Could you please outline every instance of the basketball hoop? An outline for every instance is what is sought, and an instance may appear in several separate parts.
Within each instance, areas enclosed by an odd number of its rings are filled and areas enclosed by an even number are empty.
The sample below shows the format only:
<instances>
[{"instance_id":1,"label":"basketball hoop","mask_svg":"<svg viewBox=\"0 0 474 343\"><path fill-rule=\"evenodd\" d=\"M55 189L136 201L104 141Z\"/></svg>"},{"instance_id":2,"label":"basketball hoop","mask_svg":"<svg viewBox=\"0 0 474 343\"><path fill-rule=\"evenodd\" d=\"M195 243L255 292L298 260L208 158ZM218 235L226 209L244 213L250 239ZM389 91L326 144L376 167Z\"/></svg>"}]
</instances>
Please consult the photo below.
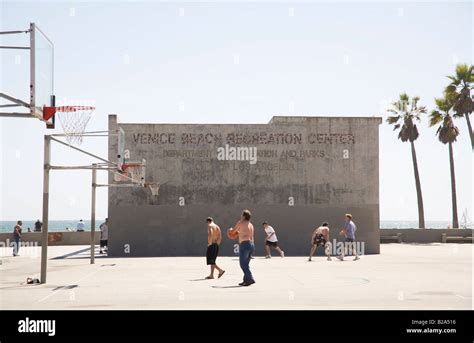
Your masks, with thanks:
<instances>
[{"instance_id":1,"label":"basketball hoop","mask_svg":"<svg viewBox=\"0 0 474 343\"><path fill-rule=\"evenodd\" d=\"M80 145L82 142L84 132L87 125L95 108L92 106L61 106L57 107L53 106L43 106L43 118L46 122L48 120L57 114L64 132L66 135L66 140L71 144L75 144Z\"/></svg>"},{"instance_id":2,"label":"basketball hoop","mask_svg":"<svg viewBox=\"0 0 474 343\"><path fill-rule=\"evenodd\" d=\"M134 162L132 163L125 163L121 165L122 173L120 174L115 174L114 180L118 182L132 181L132 183L143 184L144 186L145 172L145 163Z\"/></svg>"},{"instance_id":3,"label":"basketball hoop","mask_svg":"<svg viewBox=\"0 0 474 343\"><path fill-rule=\"evenodd\" d=\"M151 192L152 196L158 197L159 193L160 183L155 182L151 182L149 183L145 183L145 186L149 188Z\"/></svg>"}]
</instances>

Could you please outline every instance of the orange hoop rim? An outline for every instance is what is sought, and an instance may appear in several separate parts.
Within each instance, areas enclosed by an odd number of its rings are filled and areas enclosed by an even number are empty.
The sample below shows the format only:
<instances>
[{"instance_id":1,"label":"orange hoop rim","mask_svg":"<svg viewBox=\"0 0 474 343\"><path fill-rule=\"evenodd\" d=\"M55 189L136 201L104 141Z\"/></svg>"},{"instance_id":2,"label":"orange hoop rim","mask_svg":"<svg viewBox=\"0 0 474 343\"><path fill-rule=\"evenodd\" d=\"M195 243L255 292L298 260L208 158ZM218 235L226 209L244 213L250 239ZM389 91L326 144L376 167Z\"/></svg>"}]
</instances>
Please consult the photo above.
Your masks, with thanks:
<instances>
[{"instance_id":1,"label":"orange hoop rim","mask_svg":"<svg viewBox=\"0 0 474 343\"><path fill-rule=\"evenodd\" d=\"M92 106L71 105L67 105L65 106L43 106L43 116L44 120L48 120L56 114L56 112L68 112L89 111L94 111L96 107Z\"/></svg>"},{"instance_id":2,"label":"orange hoop rim","mask_svg":"<svg viewBox=\"0 0 474 343\"><path fill-rule=\"evenodd\" d=\"M146 166L142 163L134 162L136 163L124 163L120 166L122 171L124 171L129 168L134 167L142 167Z\"/></svg>"}]
</instances>

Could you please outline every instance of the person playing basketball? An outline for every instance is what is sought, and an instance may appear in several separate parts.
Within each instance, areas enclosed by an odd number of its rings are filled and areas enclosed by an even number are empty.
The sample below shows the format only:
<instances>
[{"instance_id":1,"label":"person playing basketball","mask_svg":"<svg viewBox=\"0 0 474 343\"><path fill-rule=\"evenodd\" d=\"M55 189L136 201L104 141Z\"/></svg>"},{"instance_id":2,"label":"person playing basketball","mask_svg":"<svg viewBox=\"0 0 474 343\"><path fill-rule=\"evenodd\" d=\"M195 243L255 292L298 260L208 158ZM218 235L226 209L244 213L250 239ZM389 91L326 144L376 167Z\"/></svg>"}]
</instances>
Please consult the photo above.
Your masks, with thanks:
<instances>
[{"instance_id":1,"label":"person playing basketball","mask_svg":"<svg viewBox=\"0 0 474 343\"><path fill-rule=\"evenodd\" d=\"M329 232L330 230L327 222L324 222L320 227L316 228L313 232L311 240L312 244L308 261L312 261L312 257L313 255L316 251L319 245L325 248L325 251L327 258L328 261L331 261L330 252Z\"/></svg>"},{"instance_id":2,"label":"person playing basketball","mask_svg":"<svg viewBox=\"0 0 474 343\"><path fill-rule=\"evenodd\" d=\"M270 248L274 248L279 253L281 257L285 257L284 252L278 245L278 240L275 231L272 226L269 225L265 220L262 224L266 235L266 239L265 246L266 254L265 258L269 259L270 257L271 259L271 252Z\"/></svg>"},{"instance_id":3,"label":"person playing basketball","mask_svg":"<svg viewBox=\"0 0 474 343\"><path fill-rule=\"evenodd\" d=\"M208 227L208 245L207 249L206 256L207 265L210 265L210 275L204 279L214 279L214 270L217 269L218 271L218 278L220 278L226 271L217 266L216 262L222 237L221 236L221 230L219 226L215 224L212 217L208 217L206 220Z\"/></svg>"},{"instance_id":4,"label":"person playing basketball","mask_svg":"<svg viewBox=\"0 0 474 343\"><path fill-rule=\"evenodd\" d=\"M352 219L352 214L345 214L346 223L345 221L345 227L340 231L340 235L344 236L345 240L344 249L341 250L341 255L336 258L342 261L344 260L344 255L347 255L348 251L355 255L353 260L356 261L360 259L358 255L357 246L355 240L355 233L357 229L355 224Z\"/></svg>"}]
</instances>

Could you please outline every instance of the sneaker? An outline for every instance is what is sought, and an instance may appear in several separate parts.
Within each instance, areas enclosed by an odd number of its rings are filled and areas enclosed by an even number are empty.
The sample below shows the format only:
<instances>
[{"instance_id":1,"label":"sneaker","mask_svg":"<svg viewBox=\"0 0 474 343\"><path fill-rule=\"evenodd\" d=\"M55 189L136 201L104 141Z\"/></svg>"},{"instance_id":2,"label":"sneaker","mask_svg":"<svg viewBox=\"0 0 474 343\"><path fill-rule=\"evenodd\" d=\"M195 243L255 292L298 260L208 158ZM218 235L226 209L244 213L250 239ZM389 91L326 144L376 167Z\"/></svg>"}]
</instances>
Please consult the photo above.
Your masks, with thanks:
<instances>
[{"instance_id":1,"label":"sneaker","mask_svg":"<svg viewBox=\"0 0 474 343\"><path fill-rule=\"evenodd\" d=\"M336 257L341 261L343 261L343 257L341 256Z\"/></svg>"},{"instance_id":2,"label":"sneaker","mask_svg":"<svg viewBox=\"0 0 474 343\"><path fill-rule=\"evenodd\" d=\"M285 257L284 251L281 251L281 255L280 253L281 257Z\"/></svg>"},{"instance_id":3,"label":"sneaker","mask_svg":"<svg viewBox=\"0 0 474 343\"><path fill-rule=\"evenodd\" d=\"M332 258L331 257L327 257L327 261L332 261Z\"/></svg>"},{"instance_id":4,"label":"sneaker","mask_svg":"<svg viewBox=\"0 0 474 343\"><path fill-rule=\"evenodd\" d=\"M360 259L357 255L353 260L354 261L356 261Z\"/></svg>"},{"instance_id":5,"label":"sneaker","mask_svg":"<svg viewBox=\"0 0 474 343\"><path fill-rule=\"evenodd\" d=\"M103 251L101 249L99 253L102 254L103 254Z\"/></svg>"},{"instance_id":6,"label":"sneaker","mask_svg":"<svg viewBox=\"0 0 474 343\"><path fill-rule=\"evenodd\" d=\"M244 282L237 284L240 286L249 286L255 283L255 281L251 281L249 282Z\"/></svg>"},{"instance_id":7,"label":"sneaker","mask_svg":"<svg viewBox=\"0 0 474 343\"><path fill-rule=\"evenodd\" d=\"M272 257L270 255L266 255L265 258L265 259L269 259Z\"/></svg>"},{"instance_id":8,"label":"sneaker","mask_svg":"<svg viewBox=\"0 0 474 343\"><path fill-rule=\"evenodd\" d=\"M311 256L309 259L308 257L308 262L311 262L312 261Z\"/></svg>"}]
</instances>

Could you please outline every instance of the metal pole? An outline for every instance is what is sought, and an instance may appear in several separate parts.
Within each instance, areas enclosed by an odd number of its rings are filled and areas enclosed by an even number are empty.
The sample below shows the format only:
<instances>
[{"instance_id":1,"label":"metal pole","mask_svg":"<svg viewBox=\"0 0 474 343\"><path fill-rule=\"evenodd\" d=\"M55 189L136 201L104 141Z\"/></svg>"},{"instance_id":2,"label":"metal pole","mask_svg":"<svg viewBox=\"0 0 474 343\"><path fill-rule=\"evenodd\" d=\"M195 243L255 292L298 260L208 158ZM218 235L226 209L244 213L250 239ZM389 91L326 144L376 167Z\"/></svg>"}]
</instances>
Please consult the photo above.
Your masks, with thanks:
<instances>
[{"instance_id":1,"label":"metal pole","mask_svg":"<svg viewBox=\"0 0 474 343\"><path fill-rule=\"evenodd\" d=\"M91 247L90 264L94 264L95 262L95 227L96 205L96 178L97 174L95 168L93 168L92 171L92 187L91 208ZM93 164L93 167L96 167L96 164Z\"/></svg>"},{"instance_id":2,"label":"metal pole","mask_svg":"<svg viewBox=\"0 0 474 343\"><path fill-rule=\"evenodd\" d=\"M49 177L50 153L50 149L51 141L49 136L45 134L44 139L44 158L43 181L43 207L42 219L43 223L42 228L41 260L41 273L40 280L42 284L46 283L47 269L47 260L48 238L49 204Z\"/></svg>"},{"instance_id":3,"label":"metal pole","mask_svg":"<svg viewBox=\"0 0 474 343\"><path fill-rule=\"evenodd\" d=\"M78 151L92 157L100 160L108 164L110 164L118 168L119 168L118 164L109 161L98 156L81 149L72 145L66 143L53 137L51 137L52 140L70 148Z\"/></svg>"}]
</instances>

